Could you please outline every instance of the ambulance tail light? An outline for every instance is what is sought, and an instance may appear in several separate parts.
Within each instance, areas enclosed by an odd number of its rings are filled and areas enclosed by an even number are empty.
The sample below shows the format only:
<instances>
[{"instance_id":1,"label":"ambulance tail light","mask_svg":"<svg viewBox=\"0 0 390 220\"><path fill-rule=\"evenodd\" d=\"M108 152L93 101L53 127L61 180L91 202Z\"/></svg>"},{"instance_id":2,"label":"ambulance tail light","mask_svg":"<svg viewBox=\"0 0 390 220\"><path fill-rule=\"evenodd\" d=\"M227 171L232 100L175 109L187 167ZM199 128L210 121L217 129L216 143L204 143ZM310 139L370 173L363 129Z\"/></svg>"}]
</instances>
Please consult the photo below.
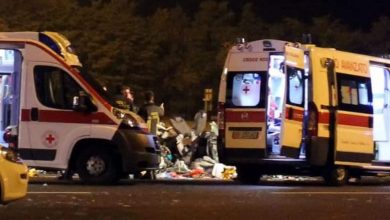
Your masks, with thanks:
<instances>
[{"instance_id":1,"label":"ambulance tail light","mask_svg":"<svg viewBox=\"0 0 390 220\"><path fill-rule=\"evenodd\" d=\"M218 104L218 124L219 134L223 134L224 133L225 125L225 117L224 119L225 110L224 103L220 102Z\"/></svg>"},{"instance_id":2,"label":"ambulance tail light","mask_svg":"<svg viewBox=\"0 0 390 220\"><path fill-rule=\"evenodd\" d=\"M319 115L318 110L315 104L311 102L309 105L309 113L308 128L308 132L309 136L318 136L318 123Z\"/></svg>"}]
</instances>

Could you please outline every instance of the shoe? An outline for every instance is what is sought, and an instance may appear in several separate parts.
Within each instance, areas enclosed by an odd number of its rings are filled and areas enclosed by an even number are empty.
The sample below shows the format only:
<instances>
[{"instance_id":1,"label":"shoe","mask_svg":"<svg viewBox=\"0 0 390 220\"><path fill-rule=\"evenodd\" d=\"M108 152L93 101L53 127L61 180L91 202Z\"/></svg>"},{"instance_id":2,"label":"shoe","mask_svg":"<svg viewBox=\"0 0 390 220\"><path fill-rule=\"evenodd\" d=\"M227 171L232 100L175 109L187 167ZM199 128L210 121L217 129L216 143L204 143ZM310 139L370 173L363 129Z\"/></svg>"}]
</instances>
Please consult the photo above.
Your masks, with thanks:
<instances>
[{"instance_id":1,"label":"shoe","mask_svg":"<svg viewBox=\"0 0 390 220\"><path fill-rule=\"evenodd\" d=\"M213 164L216 164L217 162L215 160L208 156L203 156L203 160L204 160Z\"/></svg>"},{"instance_id":2,"label":"shoe","mask_svg":"<svg viewBox=\"0 0 390 220\"><path fill-rule=\"evenodd\" d=\"M191 171L184 162L185 161L177 160L174 166L175 167L175 171L178 173L187 173Z\"/></svg>"}]
</instances>

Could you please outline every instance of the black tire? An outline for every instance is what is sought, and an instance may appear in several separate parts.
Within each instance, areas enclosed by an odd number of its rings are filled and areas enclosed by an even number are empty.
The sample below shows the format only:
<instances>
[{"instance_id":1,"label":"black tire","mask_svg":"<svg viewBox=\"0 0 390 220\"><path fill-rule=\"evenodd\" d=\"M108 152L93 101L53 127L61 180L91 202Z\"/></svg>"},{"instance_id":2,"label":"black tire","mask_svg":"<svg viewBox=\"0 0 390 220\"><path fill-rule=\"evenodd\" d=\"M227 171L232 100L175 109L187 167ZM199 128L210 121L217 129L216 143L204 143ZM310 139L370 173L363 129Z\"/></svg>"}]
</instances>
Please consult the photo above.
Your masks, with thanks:
<instances>
[{"instance_id":1,"label":"black tire","mask_svg":"<svg viewBox=\"0 0 390 220\"><path fill-rule=\"evenodd\" d=\"M115 156L112 150L97 147L93 148L89 147L82 150L79 155L76 162L76 168L79 175L82 181L88 184L112 184L118 181L120 177L120 167L118 161Z\"/></svg>"},{"instance_id":2,"label":"black tire","mask_svg":"<svg viewBox=\"0 0 390 220\"><path fill-rule=\"evenodd\" d=\"M254 167L248 166L237 166L237 180L241 182L243 184L250 185L254 185L258 184L260 179L261 173L259 170Z\"/></svg>"},{"instance_id":3,"label":"black tire","mask_svg":"<svg viewBox=\"0 0 390 220\"><path fill-rule=\"evenodd\" d=\"M348 171L344 166L333 166L325 170L325 172L323 176L326 184L332 186L341 186L346 184L349 178Z\"/></svg>"}]
</instances>

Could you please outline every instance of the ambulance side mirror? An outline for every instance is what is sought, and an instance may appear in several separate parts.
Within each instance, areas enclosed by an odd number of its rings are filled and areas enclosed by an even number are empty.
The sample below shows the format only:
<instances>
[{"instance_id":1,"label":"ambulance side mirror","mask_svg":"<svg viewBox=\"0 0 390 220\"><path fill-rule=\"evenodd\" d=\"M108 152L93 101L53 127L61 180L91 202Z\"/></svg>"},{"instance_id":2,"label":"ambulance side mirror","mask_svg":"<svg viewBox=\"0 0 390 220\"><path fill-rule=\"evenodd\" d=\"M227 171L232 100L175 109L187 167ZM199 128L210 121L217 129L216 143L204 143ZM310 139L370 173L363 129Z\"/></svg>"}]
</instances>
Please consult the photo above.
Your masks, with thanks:
<instances>
[{"instance_id":1,"label":"ambulance side mirror","mask_svg":"<svg viewBox=\"0 0 390 220\"><path fill-rule=\"evenodd\" d=\"M97 111L97 107L93 102L90 96L85 93L84 91L80 91L79 94L79 96L74 96L73 99L73 110L75 111L87 113L95 112Z\"/></svg>"}]
</instances>

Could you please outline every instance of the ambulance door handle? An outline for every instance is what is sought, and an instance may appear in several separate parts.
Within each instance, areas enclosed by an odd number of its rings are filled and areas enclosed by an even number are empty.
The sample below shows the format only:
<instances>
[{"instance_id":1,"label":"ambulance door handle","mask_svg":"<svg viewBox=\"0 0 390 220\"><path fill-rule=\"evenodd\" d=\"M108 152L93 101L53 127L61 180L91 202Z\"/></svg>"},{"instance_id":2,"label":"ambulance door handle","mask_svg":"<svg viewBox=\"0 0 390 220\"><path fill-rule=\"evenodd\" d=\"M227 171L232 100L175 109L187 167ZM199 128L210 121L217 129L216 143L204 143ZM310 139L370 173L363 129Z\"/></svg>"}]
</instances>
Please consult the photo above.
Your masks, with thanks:
<instances>
[{"instance_id":1,"label":"ambulance door handle","mask_svg":"<svg viewBox=\"0 0 390 220\"><path fill-rule=\"evenodd\" d=\"M31 115L30 116L32 121L38 121L39 117L38 116L38 108L31 108L31 114L30 112Z\"/></svg>"}]
</instances>

